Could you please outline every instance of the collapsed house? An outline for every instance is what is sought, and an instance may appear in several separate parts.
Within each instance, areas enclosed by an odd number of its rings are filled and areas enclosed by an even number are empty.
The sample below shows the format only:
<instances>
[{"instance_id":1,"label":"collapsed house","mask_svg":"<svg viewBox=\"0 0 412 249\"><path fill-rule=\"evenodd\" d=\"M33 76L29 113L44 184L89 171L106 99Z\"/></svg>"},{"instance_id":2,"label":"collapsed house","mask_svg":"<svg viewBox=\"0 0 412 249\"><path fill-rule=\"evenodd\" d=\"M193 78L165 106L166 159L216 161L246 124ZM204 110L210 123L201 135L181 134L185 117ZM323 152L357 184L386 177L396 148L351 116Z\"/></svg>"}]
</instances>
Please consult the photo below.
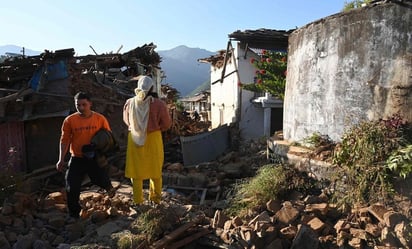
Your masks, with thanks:
<instances>
[{"instance_id":1,"label":"collapsed house","mask_svg":"<svg viewBox=\"0 0 412 249\"><path fill-rule=\"evenodd\" d=\"M58 158L61 123L66 116L75 111L73 96L79 91L90 92L93 100L93 109L105 115L110 123L114 135L120 146L125 146L127 134L127 129L122 120L122 110L125 100L133 95L139 75L151 75L155 83L155 90L162 98L161 86L162 72L159 66L161 58L154 50L156 46L152 43L138 47L123 54L117 53L74 56L75 52L72 48L53 51L46 51L37 56L15 56L6 58L0 65L0 166L7 165L17 171L24 171L29 172L47 165L54 164Z\"/></svg>"}]
</instances>

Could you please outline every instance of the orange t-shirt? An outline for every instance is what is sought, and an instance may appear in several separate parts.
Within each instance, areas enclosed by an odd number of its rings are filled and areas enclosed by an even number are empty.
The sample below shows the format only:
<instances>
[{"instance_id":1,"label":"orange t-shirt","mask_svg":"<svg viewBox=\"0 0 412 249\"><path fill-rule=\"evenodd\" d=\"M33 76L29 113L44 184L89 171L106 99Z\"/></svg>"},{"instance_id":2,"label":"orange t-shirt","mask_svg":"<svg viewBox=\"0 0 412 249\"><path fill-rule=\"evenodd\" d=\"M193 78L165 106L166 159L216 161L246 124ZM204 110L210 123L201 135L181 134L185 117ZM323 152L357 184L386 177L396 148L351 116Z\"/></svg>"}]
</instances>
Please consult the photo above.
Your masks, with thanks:
<instances>
[{"instance_id":1,"label":"orange t-shirt","mask_svg":"<svg viewBox=\"0 0 412 249\"><path fill-rule=\"evenodd\" d=\"M103 128L111 130L109 124L107 120L103 115L93 111L91 117L81 117L79 112L67 116L62 125L60 142L63 144L70 144L70 152L73 157L83 157L82 152L82 145L90 144L91 140L97 131Z\"/></svg>"}]
</instances>

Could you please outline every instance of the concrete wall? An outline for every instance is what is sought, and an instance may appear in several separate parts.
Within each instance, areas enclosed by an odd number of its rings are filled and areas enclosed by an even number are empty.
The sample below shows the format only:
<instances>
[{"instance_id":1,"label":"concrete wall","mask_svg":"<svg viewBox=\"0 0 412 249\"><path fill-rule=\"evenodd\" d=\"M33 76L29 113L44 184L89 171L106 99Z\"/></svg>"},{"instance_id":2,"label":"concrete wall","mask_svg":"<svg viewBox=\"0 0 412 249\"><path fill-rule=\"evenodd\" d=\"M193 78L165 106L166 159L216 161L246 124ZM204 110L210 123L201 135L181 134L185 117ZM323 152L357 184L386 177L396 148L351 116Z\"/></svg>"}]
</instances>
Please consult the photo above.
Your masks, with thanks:
<instances>
[{"instance_id":1,"label":"concrete wall","mask_svg":"<svg viewBox=\"0 0 412 249\"><path fill-rule=\"evenodd\" d=\"M211 83L216 82L211 85L211 120L212 128L216 128L220 126L220 125L229 124L236 121L235 118L236 109L238 106L238 92L237 82L238 82L236 73L233 73L235 70L234 64L232 63L232 59L227 62L226 68L226 75L231 74L225 78L223 82L219 82L223 68L212 67L211 72Z\"/></svg>"},{"instance_id":2,"label":"concrete wall","mask_svg":"<svg viewBox=\"0 0 412 249\"><path fill-rule=\"evenodd\" d=\"M255 93L247 90L242 90L241 95L241 118L239 124L240 134L243 139L247 140L260 138L264 136L264 110L261 105L250 102L255 97ZM255 73L257 69L251 62L251 58L259 59L261 58L251 51L250 50L245 53L245 50L237 44L237 49L235 50L235 54L239 68L239 73L242 84L254 82Z\"/></svg>"},{"instance_id":3,"label":"concrete wall","mask_svg":"<svg viewBox=\"0 0 412 249\"><path fill-rule=\"evenodd\" d=\"M405 1L401 4L389 3L357 9L344 13L334 15L309 24L293 32L289 37L287 81L284 104L284 118L283 129L285 139L296 141L302 140L316 132L330 136L334 141L339 141L346 128L363 120L374 120L390 116L395 113L400 113L405 120L412 121L412 4Z\"/></svg>"},{"instance_id":4,"label":"concrete wall","mask_svg":"<svg viewBox=\"0 0 412 249\"><path fill-rule=\"evenodd\" d=\"M240 119L239 124L240 134L243 139L247 140L259 138L263 136L263 109L252 104L250 100L254 97L254 93L243 89L239 95L238 77L233 59L233 57L231 57L226 66L225 75L230 75L225 78L223 82L217 81L221 78L222 68L212 67L211 70L211 82L217 82L211 85L211 118L212 128L216 128L222 125L236 122L236 113L240 107ZM234 53L241 83L252 83L256 69L250 62L251 57L258 58L253 52L248 51L245 58L245 50L241 48L237 42L232 45L235 47Z\"/></svg>"}]
</instances>

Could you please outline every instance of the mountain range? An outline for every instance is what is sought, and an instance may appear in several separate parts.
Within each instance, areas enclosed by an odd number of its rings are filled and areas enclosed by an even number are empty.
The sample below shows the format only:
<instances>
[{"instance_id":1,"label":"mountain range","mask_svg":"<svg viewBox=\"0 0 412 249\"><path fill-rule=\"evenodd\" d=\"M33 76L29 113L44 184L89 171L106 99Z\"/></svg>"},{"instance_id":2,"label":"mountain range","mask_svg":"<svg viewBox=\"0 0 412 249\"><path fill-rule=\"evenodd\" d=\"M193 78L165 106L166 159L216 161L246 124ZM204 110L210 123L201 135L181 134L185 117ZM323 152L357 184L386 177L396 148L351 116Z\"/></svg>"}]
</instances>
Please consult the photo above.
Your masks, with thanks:
<instances>
[{"instance_id":1,"label":"mountain range","mask_svg":"<svg viewBox=\"0 0 412 249\"><path fill-rule=\"evenodd\" d=\"M197 91L205 90L210 85L210 64L204 63L199 63L197 60L201 58L206 58L216 53L200 48L190 48L184 45L182 45L169 50L157 51L161 58L160 66L164 72L166 77L162 82L162 84L167 84L176 89L182 97L194 95L193 94ZM13 53L22 54L22 47L15 45L5 45L0 47L0 55L4 55L7 53ZM41 52L25 48L25 55L31 56L40 54Z\"/></svg>"},{"instance_id":2,"label":"mountain range","mask_svg":"<svg viewBox=\"0 0 412 249\"><path fill-rule=\"evenodd\" d=\"M192 48L182 45L169 50L159 51L158 52L162 59L162 61L160 65L166 76L166 83L177 89L180 93L181 96L192 95L194 90L203 85L210 83L210 64L204 63L199 63L197 60L201 58L206 58L217 53L198 48Z\"/></svg>"}]
</instances>

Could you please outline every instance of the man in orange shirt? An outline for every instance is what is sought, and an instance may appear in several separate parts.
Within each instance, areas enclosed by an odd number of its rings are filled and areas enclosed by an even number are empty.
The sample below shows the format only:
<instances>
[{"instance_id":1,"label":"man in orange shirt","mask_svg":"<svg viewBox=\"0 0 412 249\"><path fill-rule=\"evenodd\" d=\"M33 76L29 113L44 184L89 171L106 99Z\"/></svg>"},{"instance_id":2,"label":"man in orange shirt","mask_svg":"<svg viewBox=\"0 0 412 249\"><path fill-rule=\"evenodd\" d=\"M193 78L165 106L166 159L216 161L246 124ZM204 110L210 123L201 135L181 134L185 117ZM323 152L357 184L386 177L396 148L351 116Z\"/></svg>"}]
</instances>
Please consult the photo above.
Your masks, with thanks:
<instances>
[{"instance_id":1,"label":"man in orange shirt","mask_svg":"<svg viewBox=\"0 0 412 249\"><path fill-rule=\"evenodd\" d=\"M101 128L111 130L107 120L103 115L91 110L92 104L90 97L87 93L79 92L74 97L75 104L77 112L72 114L65 118L62 125L61 132L59 160L56 165L57 171L63 171L65 167L64 159L69 149L71 155L65 177L66 181L67 205L70 217L78 218L80 214L81 208L79 200L81 189L81 184L84 177L87 174L93 183L106 190L109 194L109 196L113 196L115 192L108 175L104 168L99 167L94 159L93 150L86 152L84 149L88 147L91 148L90 144L93 137Z\"/></svg>"}]
</instances>

